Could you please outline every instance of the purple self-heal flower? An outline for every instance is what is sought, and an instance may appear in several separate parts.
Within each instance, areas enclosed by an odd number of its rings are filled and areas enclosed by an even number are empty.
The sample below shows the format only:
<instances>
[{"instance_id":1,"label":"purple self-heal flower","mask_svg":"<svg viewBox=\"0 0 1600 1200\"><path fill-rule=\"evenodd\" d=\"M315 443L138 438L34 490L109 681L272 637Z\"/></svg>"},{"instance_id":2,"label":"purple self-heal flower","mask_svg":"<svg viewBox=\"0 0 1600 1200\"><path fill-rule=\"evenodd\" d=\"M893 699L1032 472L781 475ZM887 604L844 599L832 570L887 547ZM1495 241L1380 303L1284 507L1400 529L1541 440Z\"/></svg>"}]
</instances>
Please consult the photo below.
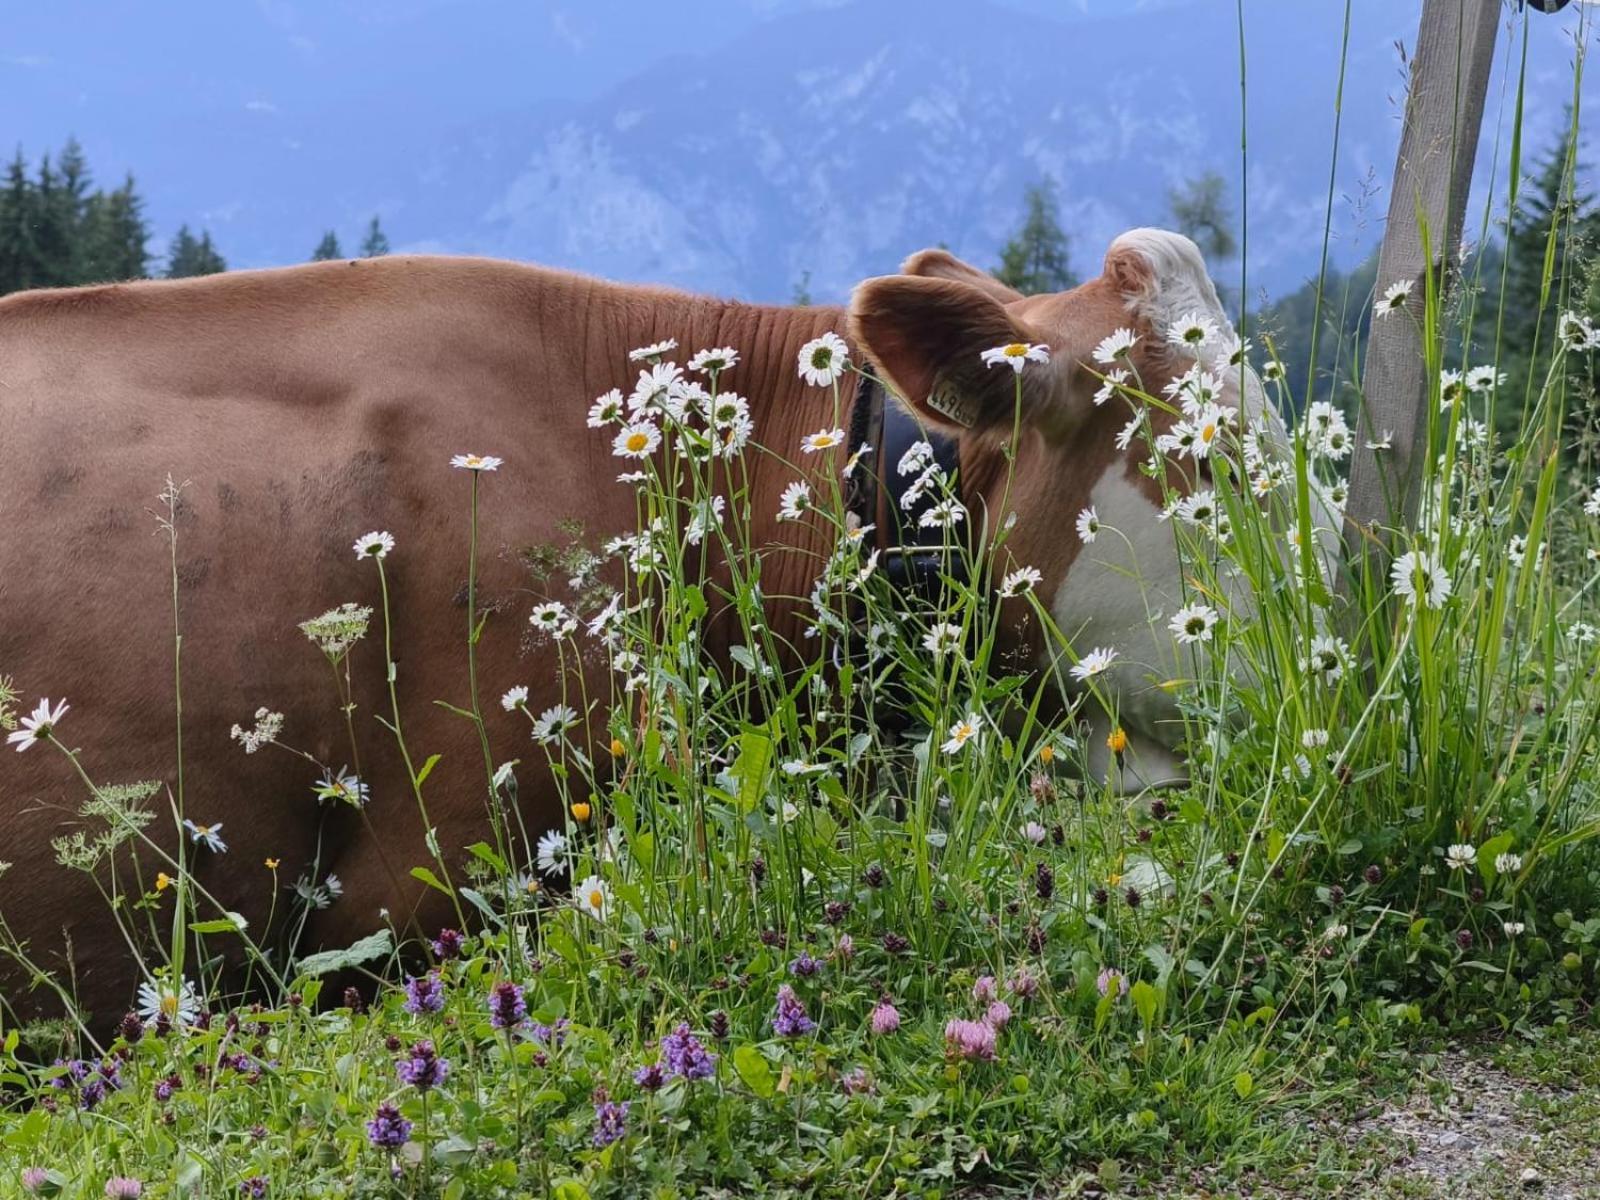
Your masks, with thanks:
<instances>
[{"instance_id":1,"label":"purple self-heal flower","mask_svg":"<svg viewBox=\"0 0 1600 1200\"><path fill-rule=\"evenodd\" d=\"M839 1084L841 1091L847 1095L854 1095L871 1091L873 1086L871 1078L865 1068L859 1066L843 1074L839 1077Z\"/></svg>"},{"instance_id":2,"label":"purple self-heal flower","mask_svg":"<svg viewBox=\"0 0 1600 1200\"><path fill-rule=\"evenodd\" d=\"M393 1104L385 1102L378 1106L373 1117L366 1125L368 1139L377 1148L390 1150L398 1149L408 1141L413 1127L412 1122L405 1119Z\"/></svg>"},{"instance_id":3,"label":"purple self-heal flower","mask_svg":"<svg viewBox=\"0 0 1600 1200\"><path fill-rule=\"evenodd\" d=\"M437 974L431 972L419 977L409 977L405 986L407 999L403 1006L405 1011L417 1015L441 1012L444 1006L444 988L442 982Z\"/></svg>"},{"instance_id":4,"label":"purple self-heal flower","mask_svg":"<svg viewBox=\"0 0 1600 1200\"><path fill-rule=\"evenodd\" d=\"M607 1100L595 1105L595 1126L592 1137L592 1143L595 1148L603 1148L621 1139L626 1133L626 1119L630 1103L625 1101L620 1103Z\"/></svg>"},{"instance_id":5,"label":"purple self-heal flower","mask_svg":"<svg viewBox=\"0 0 1600 1200\"><path fill-rule=\"evenodd\" d=\"M432 1041L420 1040L412 1046L408 1056L397 1063L395 1072L401 1081L425 1092L443 1084L449 1073L450 1065L448 1061L438 1056Z\"/></svg>"},{"instance_id":6,"label":"purple self-heal flower","mask_svg":"<svg viewBox=\"0 0 1600 1200\"><path fill-rule=\"evenodd\" d=\"M436 957L443 961L453 960L459 958L462 952L463 944L463 935L454 929L446 927L441 929L438 937L431 942L432 949Z\"/></svg>"},{"instance_id":7,"label":"purple self-heal flower","mask_svg":"<svg viewBox=\"0 0 1600 1200\"><path fill-rule=\"evenodd\" d=\"M558 1049L563 1045L565 1038L565 1032L570 1023L567 1018L561 1017L552 1025L536 1023L531 1026L530 1033L534 1040L553 1049Z\"/></svg>"},{"instance_id":8,"label":"purple self-heal flower","mask_svg":"<svg viewBox=\"0 0 1600 1200\"><path fill-rule=\"evenodd\" d=\"M635 1083L644 1090L651 1091L659 1090L666 1082L661 1063L651 1063L637 1069L634 1075Z\"/></svg>"},{"instance_id":9,"label":"purple self-heal flower","mask_svg":"<svg viewBox=\"0 0 1600 1200\"><path fill-rule=\"evenodd\" d=\"M798 977L811 977L822 971L823 963L814 957L807 951L803 951L800 955L790 962L789 969L790 973Z\"/></svg>"},{"instance_id":10,"label":"purple self-heal flower","mask_svg":"<svg viewBox=\"0 0 1600 1200\"><path fill-rule=\"evenodd\" d=\"M502 981L494 986L489 995L488 1002L491 1024L496 1029L505 1030L518 1026L526 1016L527 1008L523 989L517 984L507 981Z\"/></svg>"},{"instance_id":11,"label":"purple self-heal flower","mask_svg":"<svg viewBox=\"0 0 1600 1200\"><path fill-rule=\"evenodd\" d=\"M772 1021L773 1030L781 1037L794 1037L806 1035L816 1029L816 1023L809 1018L805 1011L804 1007L791 986L785 984L779 988L775 1015Z\"/></svg>"},{"instance_id":12,"label":"purple self-heal flower","mask_svg":"<svg viewBox=\"0 0 1600 1200\"><path fill-rule=\"evenodd\" d=\"M240 1194L252 1200L260 1200L268 1195L268 1182L263 1176L253 1176L241 1181L239 1186Z\"/></svg>"},{"instance_id":13,"label":"purple self-heal flower","mask_svg":"<svg viewBox=\"0 0 1600 1200\"><path fill-rule=\"evenodd\" d=\"M715 1074L716 1054L707 1051L692 1033L687 1023L680 1023L675 1030L662 1038L660 1044L662 1059L672 1073L688 1080L708 1078Z\"/></svg>"}]
</instances>

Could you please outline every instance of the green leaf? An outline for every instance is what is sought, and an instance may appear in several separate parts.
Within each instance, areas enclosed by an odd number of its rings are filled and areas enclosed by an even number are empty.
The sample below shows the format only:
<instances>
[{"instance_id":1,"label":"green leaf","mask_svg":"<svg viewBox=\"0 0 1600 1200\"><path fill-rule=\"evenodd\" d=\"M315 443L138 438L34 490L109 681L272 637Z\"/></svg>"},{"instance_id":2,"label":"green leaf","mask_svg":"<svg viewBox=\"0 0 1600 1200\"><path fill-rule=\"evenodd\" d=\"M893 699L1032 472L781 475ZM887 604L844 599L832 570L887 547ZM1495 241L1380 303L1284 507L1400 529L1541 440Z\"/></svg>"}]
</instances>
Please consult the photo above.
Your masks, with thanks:
<instances>
[{"instance_id":1,"label":"green leaf","mask_svg":"<svg viewBox=\"0 0 1600 1200\"><path fill-rule=\"evenodd\" d=\"M1249 1072L1240 1072L1233 1078L1233 1088L1240 1099L1248 1099L1254 1090L1253 1078Z\"/></svg>"},{"instance_id":2,"label":"green leaf","mask_svg":"<svg viewBox=\"0 0 1600 1200\"><path fill-rule=\"evenodd\" d=\"M190 931L197 934L240 933L241 931L238 925L231 919L224 918L192 923L189 926Z\"/></svg>"},{"instance_id":3,"label":"green leaf","mask_svg":"<svg viewBox=\"0 0 1600 1200\"><path fill-rule=\"evenodd\" d=\"M771 1067L757 1046L746 1043L735 1048L732 1056L735 1069L743 1082L760 1098L769 1099L774 1095L776 1088Z\"/></svg>"},{"instance_id":4,"label":"green leaf","mask_svg":"<svg viewBox=\"0 0 1600 1200\"><path fill-rule=\"evenodd\" d=\"M297 974L303 976L316 976L360 965L385 956L391 952L392 942L389 930L383 929L356 942L346 949L320 952L301 959L296 966Z\"/></svg>"},{"instance_id":5,"label":"green leaf","mask_svg":"<svg viewBox=\"0 0 1600 1200\"><path fill-rule=\"evenodd\" d=\"M1146 1029L1153 1028L1159 1000L1159 991L1147 981L1141 980L1132 985L1129 994L1132 1003Z\"/></svg>"},{"instance_id":6,"label":"green leaf","mask_svg":"<svg viewBox=\"0 0 1600 1200\"><path fill-rule=\"evenodd\" d=\"M770 738L758 732L746 731L739 735L739 752L730 773L739 781L737 800L740 811L747 813L755 810L764 795L772 757L772 743Z\"/></svg>"},{"instance_id":7,"label":"green leaf","mask_svg":"<svg viewBox=\"0 0 1600 1200\"><path fill-rule=\"evenodd\" d=\"M491 867L498 873L502 875L509 874L509 868L504 859L491 847L486 843L481 841L470 845L466 848L469 853Z\"/></svg>"},{"instance_id":8,"label":"green leaf","mask_svg":"<svg viewBox=\"0 0 1600 1200\"><path fill-rule=\"evenodd\" d=\"M453 894L449 888L437 878L435 874L427 867L418 866L411 869L410 876L447 895Z\"/></svg>"},{"instance_id":9,"label":"green leaf","mask_svg":"<svg viewBox=\"0 0 1600 1200\"><path fill-rule=\"evenodd\" d=\"M427 779L441 758L441 754L435 753L428 758L418 772L416 778L416 785L419 789Z\"/></svg>"}]
</instances>

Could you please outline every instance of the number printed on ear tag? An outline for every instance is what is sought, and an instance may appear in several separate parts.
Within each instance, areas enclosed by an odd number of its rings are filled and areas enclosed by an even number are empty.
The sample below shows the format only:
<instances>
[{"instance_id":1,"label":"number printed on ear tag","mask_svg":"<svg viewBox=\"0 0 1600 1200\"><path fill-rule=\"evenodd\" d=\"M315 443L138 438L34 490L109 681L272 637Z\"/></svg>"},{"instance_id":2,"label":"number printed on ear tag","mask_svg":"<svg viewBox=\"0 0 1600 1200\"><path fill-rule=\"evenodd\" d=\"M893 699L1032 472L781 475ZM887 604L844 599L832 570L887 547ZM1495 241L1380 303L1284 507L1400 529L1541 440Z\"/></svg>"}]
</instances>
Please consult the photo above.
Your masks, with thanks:
<instances>
[{"instance_id":1,"label":"number printed on ear tag","mask_svg":"<svg viewBox=\"0 0 1600 1200\"><path fill-rule=\"evenodd\" d=\"M941 385L934 388L927 400L928 407L964 428L971 428L975 425L979 409L979 403L975 398L961 394L949 385Z\"/></svg>"}]
</instances>

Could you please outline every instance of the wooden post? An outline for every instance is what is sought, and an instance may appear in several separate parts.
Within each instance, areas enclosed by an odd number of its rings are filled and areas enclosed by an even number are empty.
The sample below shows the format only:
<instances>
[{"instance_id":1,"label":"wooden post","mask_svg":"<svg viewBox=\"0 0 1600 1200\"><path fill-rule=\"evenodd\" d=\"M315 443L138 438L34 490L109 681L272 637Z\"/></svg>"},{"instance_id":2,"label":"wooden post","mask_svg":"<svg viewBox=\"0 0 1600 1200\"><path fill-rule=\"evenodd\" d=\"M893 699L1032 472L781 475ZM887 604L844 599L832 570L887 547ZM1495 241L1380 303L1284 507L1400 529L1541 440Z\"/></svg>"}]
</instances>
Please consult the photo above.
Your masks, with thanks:
<instances>
[{"instance_id":1,"label":"wooden post","mask_svg":"<svg viewBox=\"0 0 1600 1200\"><path fill-rule=\"evenodd\" d=\"M1500 0L1425 0L1412 59L1410 85L1377 277L1378 296L1395 282L1410 281L1413 291L1405 311L1373 319L1363 384L1364 400L1353 454L1346 521L1347 561L1358 572L1377 525L1408 526L1415 521L1426 442L1428 383L1420 329L1425 276L1430 268L1440 283L1446 282L1460 242L1502 5ZM1365 445L1388 434L1391 448L1373 453ZM1429 262L1424 257L1422 222L1426 222Z\"/></svg>"}]
</instances>

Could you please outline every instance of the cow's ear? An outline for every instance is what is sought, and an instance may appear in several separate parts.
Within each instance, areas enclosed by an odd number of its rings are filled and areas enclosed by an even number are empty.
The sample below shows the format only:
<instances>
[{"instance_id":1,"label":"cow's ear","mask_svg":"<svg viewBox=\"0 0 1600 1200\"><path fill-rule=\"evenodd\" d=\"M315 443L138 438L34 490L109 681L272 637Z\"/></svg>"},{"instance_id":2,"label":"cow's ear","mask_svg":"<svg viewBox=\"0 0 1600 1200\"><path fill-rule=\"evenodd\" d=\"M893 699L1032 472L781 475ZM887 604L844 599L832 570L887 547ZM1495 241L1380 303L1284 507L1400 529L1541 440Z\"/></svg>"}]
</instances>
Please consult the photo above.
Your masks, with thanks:
<instances>
[{"instance_id":1,"label":"cow's ear","mask_svg":"<svg viewBox=\"0 0 1600 1200\"><path fill-rule=\"evenodd\" d=\"M919 250L907 258L900 269L904 275L946 279L968 283L985 292L1004 305L1023 299L1023 294L999 281L993 275L967 263L941 248Z\"/></svg>"},{"instance_id":2,"label":"cow's ear","mask_svg":"<svg viewBox=\"0 0 1600 1200\"><path fill-rule=\"evenodd\" d=\"M985 350L1017 342L1044 344L1046 337L1010 314L1005 306L981 288L956 280L902 275L870 279L859 285L851 297L849 331L886 380L924 423L947 434L1009 432L1016 414L1016 377L1008 365L988 366L980 357ZM1022 375L1024 419L1048 397L1056 374L1056 364L1029 363Z\"/></svg>"}]
</instances>

